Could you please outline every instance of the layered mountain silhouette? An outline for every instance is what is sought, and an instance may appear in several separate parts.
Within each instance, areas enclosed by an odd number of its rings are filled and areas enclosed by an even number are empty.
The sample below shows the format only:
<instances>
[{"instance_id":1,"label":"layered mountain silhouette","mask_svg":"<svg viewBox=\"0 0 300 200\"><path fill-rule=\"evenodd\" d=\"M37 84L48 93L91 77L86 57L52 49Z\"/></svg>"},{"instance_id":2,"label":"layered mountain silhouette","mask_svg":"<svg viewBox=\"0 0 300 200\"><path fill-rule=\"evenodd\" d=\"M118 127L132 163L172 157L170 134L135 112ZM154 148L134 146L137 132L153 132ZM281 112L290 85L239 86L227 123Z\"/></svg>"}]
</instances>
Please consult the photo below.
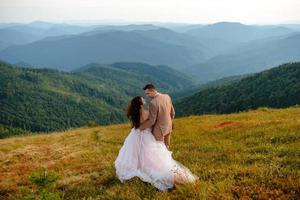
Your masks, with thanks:
<instances>
[{"instance_id":1,"label":"layered mountain silhouette","mask_svg":"<svg viewBox=\"0 0 300 200\"><path fill-rule=\"evenodd\" d=\"M37 21L28 24L12 23L4 24L0 24L0 51L10 46L15 45L19 45L26 44L43 39L47 37L59 36L66 35L74 34L78 34L92 30L97 27L93 26L88 27L65 24L57 24L46 22Z\"/></svg>"},{"instance_id":2,"label":"layered mountain silhouette","mask_svg":"<svg viewBox=\"0 0 300 200\"><path fill-rule=\"evenodd\" d=\"M297 44L298 37L297 26L258 26L227 22L205 25L193 25L147 24L83 26L62 24L55 24L39 22L25 25L22 24L0 27L0 32L13 31L23 32L24 36L20 35L15 42L9 44L5 41L15 41L9 37L4 41L0 40L0 45L9 47L0 51L0 59L12 63L26 63L32 66L54 68L69 71L92 62L98 63L131 62L141 62L156 65L167 65L196 77L202 82L213 80L228 76L261 71L269 67L286 62L299 60ZM15 34L5 34L13 36Z\"/></svg>"},{"instance_id":3,"label":"layered mountain silhouette","mask_svg":"<svg viewBox=\"0 0 300 200\"><path fill-rule=\"evenodd\" d=\"M256 40L240 46L227 53L220 55L214 57L203 63L189 67L189 73L196 74L206 80L213 80L228 76L249 73L258 72L262 70L268 69L274 66L282 64L287 62L291 62L300 61L300 33L298 33L285 36L280 36L264 39Z\"/></svg>"},{"instance_id":4,"label":"layered mountain silhouette","mask_svg":"<svg viewBox=\"0 0 300 200\"><path fill-rule=\"evenodd\" d=\"M211 38L228 41L228 42L239 43L247 42L259 39L289 34L295 31L291 29L286 27L270 25L265 26L251 25L246 25L236 22L218 22L220 23L210 24L205 26L201 26L197 28L194 28L185 32L187 34L195 36L201 38Z\"/></svg>"},{"instance_id":5,"label":"layered mountain silhouette","mask_svg":"<svg viewBox=\"0 0 300 200\"><path fill-rule=\"evenodd\" d=\"M173 41L163 41L160 39L156 39L154 33L163 35L164 31L155 29L150 36L143 32L135 31L112 31L88 35L77 35L48 40L47 39L24 45L8 47L0 53L0 58L6 61L15 63L20 61L35 65L47 67L52 67L70 70L92 62L105 63L128 61L143 62L151 64L164 64L171 65L178 68L200 61L205 57L205 53L198 50L202 46L196 48L192 46L182 38L180 34L170 31L169 37L175 37Z\"/></svg>"}]
</instances>

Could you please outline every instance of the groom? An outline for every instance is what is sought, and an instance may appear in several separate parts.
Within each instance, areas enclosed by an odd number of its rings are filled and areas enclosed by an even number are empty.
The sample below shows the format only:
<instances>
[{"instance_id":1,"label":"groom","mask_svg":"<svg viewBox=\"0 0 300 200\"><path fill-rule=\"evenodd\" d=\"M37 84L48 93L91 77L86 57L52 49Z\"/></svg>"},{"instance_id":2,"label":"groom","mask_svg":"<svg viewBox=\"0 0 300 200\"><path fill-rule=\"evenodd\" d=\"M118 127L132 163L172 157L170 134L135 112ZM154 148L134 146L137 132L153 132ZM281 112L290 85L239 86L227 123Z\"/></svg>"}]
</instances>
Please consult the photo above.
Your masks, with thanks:
<instances>
[{"instance_id":1,"label":"groom","mask_svg":"<svg viewBox=\"0 0 300 200\"><path fill-rule=\"evenodd\" d=\"M143 130L147 128L152 128L152 133L156 139L156 140L161 141L163 141L168 149L169 149L170 143L170 135L173 129L172 122L175 117L175 112L170 96L167 94L163 94L158 92L153 84L148 84L143 88L145 92L145 93L148 97L152 99L149 105L149 116L148 120L147 120L140 125L139 130Z\"/></svg>"}]
</instances>

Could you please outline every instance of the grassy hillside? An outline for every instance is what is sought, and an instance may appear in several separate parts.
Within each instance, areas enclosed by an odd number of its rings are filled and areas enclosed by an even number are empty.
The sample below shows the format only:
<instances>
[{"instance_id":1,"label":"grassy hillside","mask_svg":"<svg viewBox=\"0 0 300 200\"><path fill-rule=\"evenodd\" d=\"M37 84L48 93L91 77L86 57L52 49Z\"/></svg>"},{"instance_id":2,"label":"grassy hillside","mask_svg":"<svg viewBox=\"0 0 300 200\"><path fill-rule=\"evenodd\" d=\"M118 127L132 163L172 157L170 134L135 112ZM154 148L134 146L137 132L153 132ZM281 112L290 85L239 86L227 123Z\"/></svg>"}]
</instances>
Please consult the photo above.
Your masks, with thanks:
<instances>
[{"instance_id":1,"label":"grassy hillside","mask_svg":"<svg viewBox=\"0 0 300 200\"><path fill-rule=\"evenodd\" d=\"M62 72L57 70L45 69L21 68L20 67L0 62L0 125L38 132L53 131L62 130L71 127L76 127L81 126L90 121L95 121L100 124L107 124L125 122L124 110L131 98L144 93L142 89L144 85L150 82L155 83L160 90L164 92L169 92L188 87L193 84L188 78L180 73L165 66L153 66L141 63L118 63L107 65L92 64L81 68L73 72ZM0 138L5 137L10 134L0 134ZM7 130L11 128L3 127Z\"/></svg>"},{"instance_id":2,"label":"grassy hillside","mask_svg":"<svg viewBox=\"0 0 300 200\"><path fill-rule=\"evenodd\" d=\"M202 90L192 95L178 100L175 104L177 115L181 116L185 116L193 114L214 113L227 113L236 112L244 110L253 109L260 107L269 107L282 108L300 104L300 62L288 63L259 73L253 74L239 80L230 82L203 90Z\"/></svg>"},{"instance_id":3,"label":"grassy hillside","mask_svg":"<svg viewBox=\"0 0 300 200\"><path fill-rule=\"evenodd\" d=\"M126 124L88 128L84 127L51 134L9 138L0 140L0 199L32 199L36 198L47 199L164 199L300 199L300 107L294 107L285 109L273 109L261 108L255 111L224 115L206 115L175 119L175 130L172 135L171 148L173 152L173 157L191 169L201 179L194 185L182 185L167 193L160 192L136 178L123 184L116 179L113 163L124 140L130 130L130 126Z\"/></svg>"}]
</instances>

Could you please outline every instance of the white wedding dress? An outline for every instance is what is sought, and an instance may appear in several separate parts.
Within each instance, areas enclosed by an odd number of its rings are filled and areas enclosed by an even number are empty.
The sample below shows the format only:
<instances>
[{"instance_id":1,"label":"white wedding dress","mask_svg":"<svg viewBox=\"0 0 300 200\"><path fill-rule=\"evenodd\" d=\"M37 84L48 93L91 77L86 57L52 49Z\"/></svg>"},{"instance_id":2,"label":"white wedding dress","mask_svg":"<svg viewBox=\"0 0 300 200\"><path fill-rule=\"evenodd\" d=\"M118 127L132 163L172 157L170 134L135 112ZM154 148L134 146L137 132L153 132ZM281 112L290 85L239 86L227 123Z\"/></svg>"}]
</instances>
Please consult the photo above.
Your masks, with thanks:
<instances>
[{"instance_id":1,"label":"white wedding dress","mask_svg":"<svg viewBox=\"0 0 300 200\"><path fill-rule=\"evenodd\" d=\"M156 141L149 128L142 131L138 129L132 128L123 145L119 152L117 159L115 161L116 174L120 181L123 182L130 179L134 177L139 177L142 181L150 183L155 187L162 191L166 191L174 186L175 179L181 180L183 182L194 182L198 177L192 174L189 169L188 169L180 163L176 161L172 158L172 152L167 149L163 141Z\"/></svg>"}]
</instances>

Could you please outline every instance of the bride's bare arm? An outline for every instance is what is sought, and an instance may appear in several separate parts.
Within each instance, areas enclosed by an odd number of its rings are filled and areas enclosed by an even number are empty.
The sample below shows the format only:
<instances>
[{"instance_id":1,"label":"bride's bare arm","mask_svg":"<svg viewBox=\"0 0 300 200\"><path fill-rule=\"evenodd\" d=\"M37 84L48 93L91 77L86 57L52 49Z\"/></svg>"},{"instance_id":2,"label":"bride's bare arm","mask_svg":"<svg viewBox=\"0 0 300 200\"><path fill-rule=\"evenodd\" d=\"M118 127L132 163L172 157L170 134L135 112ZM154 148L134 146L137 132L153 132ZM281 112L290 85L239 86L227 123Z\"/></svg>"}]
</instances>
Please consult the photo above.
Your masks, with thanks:
<instances>
[{"instance_id":1,"label":"bride's bare arm","mask_svg":"<svg viewBox=\"0 0 300 200\"><path fill-rule=\"evenodd\" d=\"M152 103L150 103L149 106L149 117L143 124L142 122L139 128L141 130L143 130L147 128L151 128L155 123L157 116L157 111L158 113L156 106Z\"/></svg>"},{"instance_id":2,"label":"bride's bare arm","mask_svg":"<svg viewBox=\"0 0 300 200\"><path fill-rule=\"evenodd\" d=\"M141 108L141 123L145 122L149 117L149 111L144 109L145 108Z\"/></svg>"}]
</instances>

